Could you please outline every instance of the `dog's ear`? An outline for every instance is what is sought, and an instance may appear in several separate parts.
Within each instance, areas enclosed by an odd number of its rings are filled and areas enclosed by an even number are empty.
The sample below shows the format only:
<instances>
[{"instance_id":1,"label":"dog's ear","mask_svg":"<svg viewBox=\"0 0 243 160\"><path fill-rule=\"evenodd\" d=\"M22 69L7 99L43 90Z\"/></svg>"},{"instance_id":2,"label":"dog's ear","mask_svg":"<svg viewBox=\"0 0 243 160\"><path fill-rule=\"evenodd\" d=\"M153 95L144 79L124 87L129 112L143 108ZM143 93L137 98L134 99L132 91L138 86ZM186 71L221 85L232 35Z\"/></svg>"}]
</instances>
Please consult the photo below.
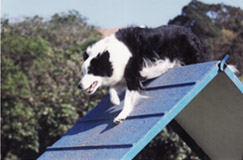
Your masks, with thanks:
<instances>
[{"instance_id":1,"label":"dog's ear","mask_svg":"<svg viewBox=\"0 0 243 160\"><path fill-rule=\"evenodd\" d=\"M101 55L100 52L97 56L90 61L90 66L88 68L88 73L96 75L101 76L111 77L113 72L113 68L111 62L109 61L110 55L108 51L104 51Z\"/></svg>"},{"instance_id":2,"label":"dog's ear","mask_svg":"<svg viewBox=\"0 0 243 160\"><path fill-rule=\"evenodd\" d=\"M103 52L102 55L104 59L108 59L109 61L110 55L110 54L107 50Z\"/></svg>"},{"instance_id":3,"label":"dog's ear","mask_svg":"<svg viewBox=\"0 0 243 160\"><path fill-rule=\"evenodd\" d=\"M87 52L85 52L87 51L83 52L83 59L85 62L86 58L87 60L89 56Z\"/></svg>"}]
</instances>

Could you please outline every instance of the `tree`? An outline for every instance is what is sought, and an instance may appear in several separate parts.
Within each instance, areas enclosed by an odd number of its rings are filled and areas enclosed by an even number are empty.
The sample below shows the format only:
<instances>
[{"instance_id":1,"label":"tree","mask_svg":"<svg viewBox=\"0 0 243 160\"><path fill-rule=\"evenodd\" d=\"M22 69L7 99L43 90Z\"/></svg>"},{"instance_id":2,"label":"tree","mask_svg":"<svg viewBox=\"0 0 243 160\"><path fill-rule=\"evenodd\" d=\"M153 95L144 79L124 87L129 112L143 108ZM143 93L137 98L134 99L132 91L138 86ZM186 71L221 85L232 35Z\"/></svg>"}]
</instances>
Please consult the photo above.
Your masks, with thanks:
<instances>
[{"instance_id":1,"label":"tree","mask_svg":"<svg viewBox=\"0 0 243 160\"><path fill-rule=\"evenodd\" d=\"M229 6L222 4L211 5L205 4L196 0L192 0L189 4L182 9L182 14L169 21L169 24L181 25L189 28L205 42L211 52L211 60L219 60L223 58L227 54L231 55L230 56L228 63L235 64L239 70L242 75L243 69L242 47L243 23L243 11L239 8Z\"/></svg>"},{"instance_id":2,"label":"tree","mask_svg":"<svg viewBox=\"0 0 243 160\"><path fill-rule=\"evenodd\" d=\"M69 11L71 12L54 15L50 21L43 21L41 17L26 18L23 22L10 24L7 19L2 21L2 42L1 69L2 73L1 86L1 107L2 111L1 120L2 129L1 133L2 147L2 159L24 159L29 158L34 159L45 150L47 146L52 144L72 126L76 120L88 112L104 95L107 90L99 90L97 94L91 97L79 91L76 86L80 78L80 67L82 63L82 52L86 46L98 40L100 35L93 27L87 25L84 18L77 11Z\"/></svg>"}]
</instances>

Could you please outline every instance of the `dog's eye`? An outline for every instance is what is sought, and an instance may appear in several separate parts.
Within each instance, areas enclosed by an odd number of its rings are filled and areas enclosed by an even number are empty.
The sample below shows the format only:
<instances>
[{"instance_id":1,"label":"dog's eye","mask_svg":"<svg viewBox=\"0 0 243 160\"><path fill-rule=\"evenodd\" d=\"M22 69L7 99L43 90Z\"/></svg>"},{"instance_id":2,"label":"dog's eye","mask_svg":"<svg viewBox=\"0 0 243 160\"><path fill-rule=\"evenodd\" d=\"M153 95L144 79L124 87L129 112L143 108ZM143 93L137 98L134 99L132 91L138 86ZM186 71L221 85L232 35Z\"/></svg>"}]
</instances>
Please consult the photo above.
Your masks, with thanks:
<instances>
[{"instance_id":1,"label":"dog's eye","mask_svg":"<svg viewBox=\"0 0 243 160\"><path fill-rule=\"evenodd\" d=\"M86 51L83 53L83 58L85 62L86 58L87 60L89 56Z\"/></svg>"}]
</instances>

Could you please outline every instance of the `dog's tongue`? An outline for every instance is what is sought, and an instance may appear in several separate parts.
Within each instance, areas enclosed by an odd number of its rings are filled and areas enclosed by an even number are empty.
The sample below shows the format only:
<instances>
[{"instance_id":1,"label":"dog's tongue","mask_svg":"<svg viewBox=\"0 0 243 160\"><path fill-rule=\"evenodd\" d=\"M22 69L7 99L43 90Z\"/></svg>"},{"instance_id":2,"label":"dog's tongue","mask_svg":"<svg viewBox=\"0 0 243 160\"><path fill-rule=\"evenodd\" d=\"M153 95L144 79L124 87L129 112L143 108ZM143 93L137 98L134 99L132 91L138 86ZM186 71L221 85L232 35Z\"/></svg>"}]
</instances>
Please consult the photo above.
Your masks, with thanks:
<instances>
[{"instance_id":1,"label":"dog's tongue","mask_svg":"<svg viewBox=\"0 0 243 160\"><path fill-rule=\"evenodd\" d=\"M94 81L87 90L88 93L92 93L96 86L98 82L96 81Z\"/></svg>"}]
</instances>

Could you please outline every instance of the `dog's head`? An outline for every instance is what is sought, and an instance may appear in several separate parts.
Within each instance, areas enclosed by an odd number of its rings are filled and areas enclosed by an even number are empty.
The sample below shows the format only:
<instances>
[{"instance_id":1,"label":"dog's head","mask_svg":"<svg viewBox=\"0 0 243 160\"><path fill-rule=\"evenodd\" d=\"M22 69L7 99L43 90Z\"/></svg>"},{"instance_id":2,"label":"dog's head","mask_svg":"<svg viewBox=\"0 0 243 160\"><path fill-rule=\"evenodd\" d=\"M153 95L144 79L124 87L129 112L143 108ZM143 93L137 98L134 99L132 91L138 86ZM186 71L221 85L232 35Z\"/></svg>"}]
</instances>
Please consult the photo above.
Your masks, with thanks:
<instances>
[{"instance_id":1,"label":"dog's head","mask_svg":"<svg viewBox=\"0 0 243 160\"><path fill-rule=\"evenodd\" d=\"M108 79L112 77L113 69L112 65L110 61L110 55L109 51L104 48L104 45L98 45L103 42L101 41L87 48L86 50L83 54L84 62L81 69L82 75L81 81L79 82L78 87L79 88L87 91L88 94L93 94L100 86L105 85L108 80Z\"/></svg>"}]
</instances>

